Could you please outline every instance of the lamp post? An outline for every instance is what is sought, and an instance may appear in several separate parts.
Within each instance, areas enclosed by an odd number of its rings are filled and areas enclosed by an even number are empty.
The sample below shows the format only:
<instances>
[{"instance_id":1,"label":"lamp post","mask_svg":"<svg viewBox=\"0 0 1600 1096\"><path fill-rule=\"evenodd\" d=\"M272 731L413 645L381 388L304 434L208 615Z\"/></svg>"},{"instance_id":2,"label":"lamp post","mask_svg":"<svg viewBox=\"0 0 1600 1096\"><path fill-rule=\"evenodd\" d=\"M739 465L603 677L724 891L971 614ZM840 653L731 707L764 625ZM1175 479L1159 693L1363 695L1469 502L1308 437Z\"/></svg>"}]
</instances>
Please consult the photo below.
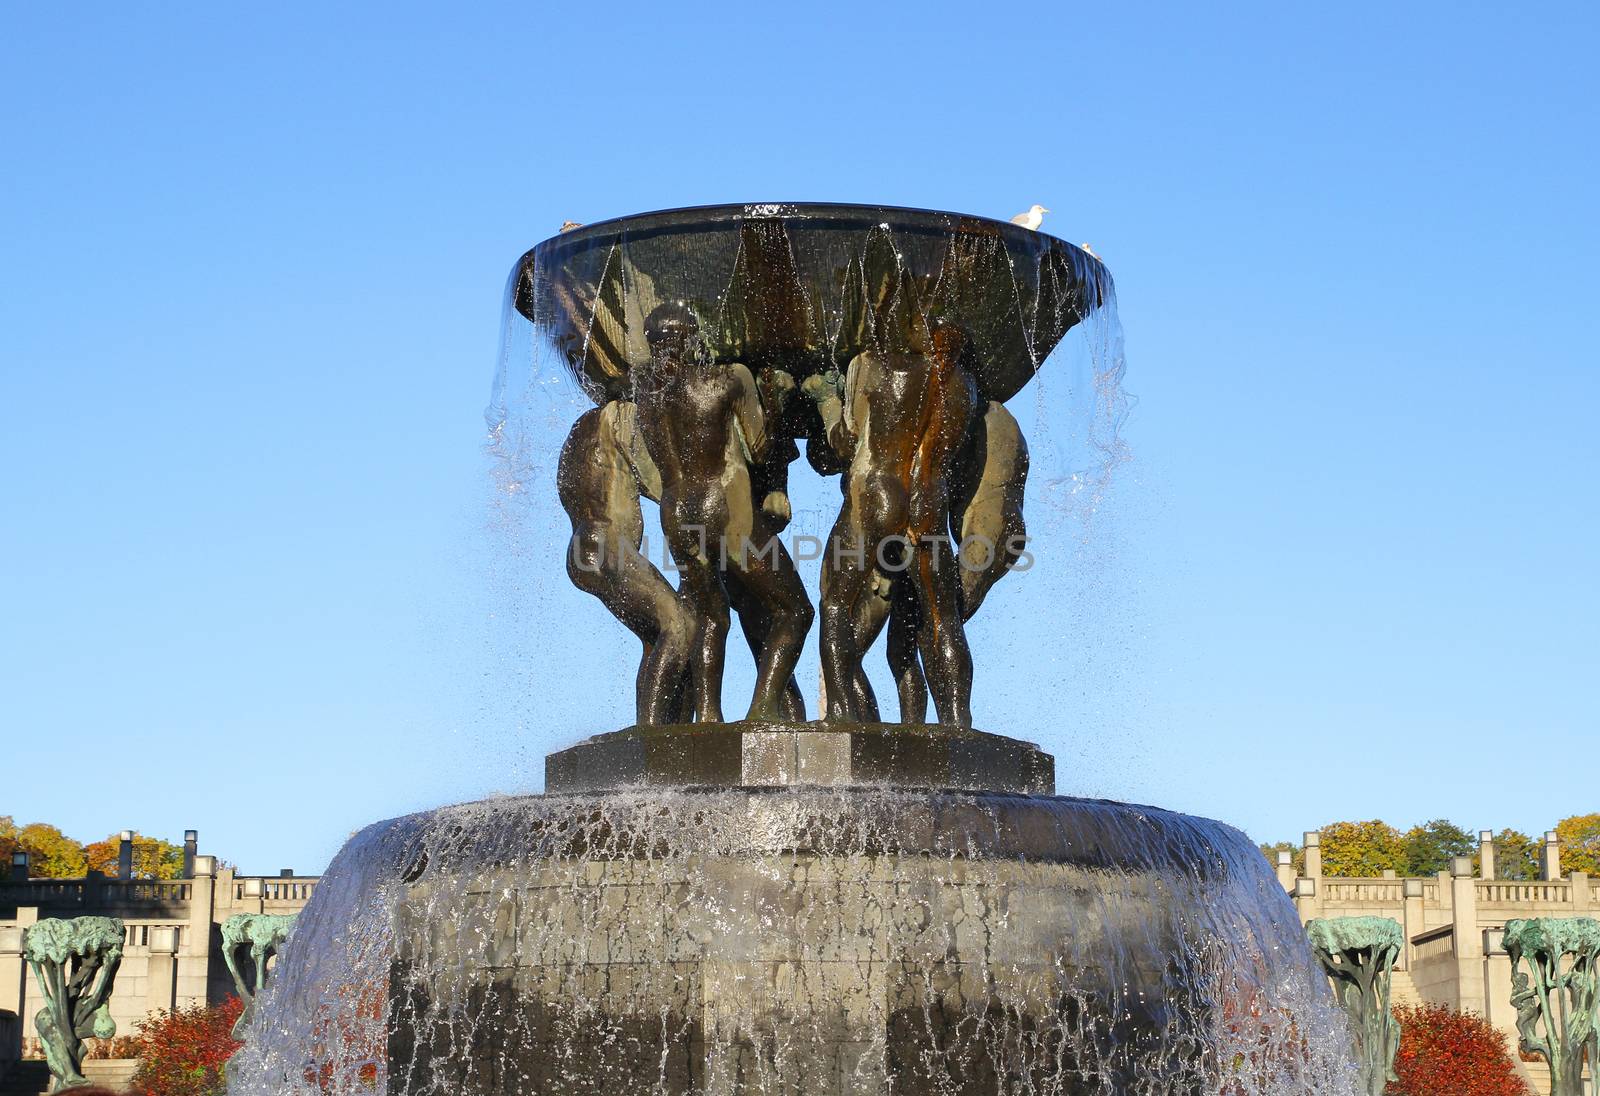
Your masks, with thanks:
<instances>
[{"instance_id":1,"label":"lamp post","mask_svg":"<svg viewBox=\"0 0 1600 1096\"><path fill-rule=\"evenodd\" d=\"M134 833L130 830L123 830L119 836L118 867L118 878L125 882L133 878L133 843Z\"/></svg>"}]
</instances>

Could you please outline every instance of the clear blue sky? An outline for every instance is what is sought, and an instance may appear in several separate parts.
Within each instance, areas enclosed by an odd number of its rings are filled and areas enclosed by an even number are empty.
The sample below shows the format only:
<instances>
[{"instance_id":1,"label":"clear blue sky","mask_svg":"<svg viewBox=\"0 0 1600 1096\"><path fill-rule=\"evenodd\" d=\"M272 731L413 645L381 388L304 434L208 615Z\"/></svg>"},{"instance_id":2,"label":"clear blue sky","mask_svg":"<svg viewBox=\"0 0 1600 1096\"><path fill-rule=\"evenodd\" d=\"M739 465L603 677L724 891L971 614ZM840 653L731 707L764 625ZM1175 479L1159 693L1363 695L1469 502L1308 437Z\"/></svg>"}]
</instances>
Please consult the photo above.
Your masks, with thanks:
<instances>
[{"instance_id":1,"label":"clear blue sky","mask_svg":"<svg viewBox=\"0 0 1600 1096\"><path fill-rule=\"evenodd\" d=\"M524 560L496 559L482 437L505 273L516 256L561 224L683 204L786 199L877 201L1007 215L1037 200L1055 210L1046 227L1096 246L1118 276L1135 407L1096 590L1071 704L1041 706L1038 728L993 727L1042 739L1062 756L1062 790L1152 802L1221 817L1267 839L1347 816L1536 829L1596 809L1598 484L1596 31L1592 4L1180 5L445 6L386 3L252 7L10 5L0 36L0 464L7 489L0 520L0 814L55 822L85 840L128 826L170 837L197 826L206 848L256 871L320 868L348 832L375 818L473 795L538 787L538 757L581 733L574 711L627 712L621 683L562 674L521 699L505 656L503 592ZM1038 666L987 666L981 690L1032 689ZM592 601L558 626L611 627Z\"/></svg>"}]
</instances>

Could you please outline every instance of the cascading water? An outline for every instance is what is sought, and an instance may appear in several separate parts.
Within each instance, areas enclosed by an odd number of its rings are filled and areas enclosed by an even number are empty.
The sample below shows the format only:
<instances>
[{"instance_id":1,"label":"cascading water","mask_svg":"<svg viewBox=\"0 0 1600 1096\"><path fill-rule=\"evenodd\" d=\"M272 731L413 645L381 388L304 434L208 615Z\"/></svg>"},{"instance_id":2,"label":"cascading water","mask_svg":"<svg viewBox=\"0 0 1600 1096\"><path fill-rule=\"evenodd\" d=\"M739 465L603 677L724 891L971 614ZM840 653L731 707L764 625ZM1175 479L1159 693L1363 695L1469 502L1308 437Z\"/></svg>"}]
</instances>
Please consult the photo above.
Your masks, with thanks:
<instances>
[{"instance_id":1,"label":"cascading water","mask_svg":"<svg viewBox=\"0 0 1600 1096\"><path fill-rule=\"evenodd\" d=\"M633 727L551 756L545 795L484 800L375 824L351 840L330 868L284 949L229 1078L233 1096L715 1093L1092 1094L1099 1096L1346 1096L1357 1091L1346 1026L1314 965L1294 909L1250 840L1225 825L1148 807L1024 792L1054 787L1048 754L963 727L793 721ZM769 205L676 211L591 226L546 242L519 262L509 284L508 335L490 418L507 513L553 495L560 436L591 403L625 423L650 399L648 319L665 305L698 318L703 361L842 386L854 362L955 324L970 351L960 360L979 399L1002 405L1051 361L1064 377L1075 413L1037 415L1034 450L1032 530L1093 509L1119 453L1121 353L1110 278L1097 259L1045 235L959 215L866 207ZM541 621L529 705L597 705L568 684L600 664L632 677L613 649L557 650L565 640ZM826 475L819 420L791 413L778 428ZM1004 717L1008 729L1047 722L1035 691L1018 691ZM563 551L539 522L513 518L544 566ZM616 722L581 711L542 733L569 738ZM1033 621L1000 618L1027 666ZM1078 361L1057 350L1070 331L1085 336ZM793 534L805 526L804 486L796 483Z\"/></svg>"},{"instance_id":2,"label":"cascading water","mask_svg":"<svg viewBox=\"0 0 1600 1096\"><path fill-rule=\"evenodd\" d=\"M1354 1093L1346 1028L1315 971L1295 914L1255 846L1231 827L1154 809L1068 798L792 788L773 792L664 790L489 800L376 824L353 839L332 867L283 955L249 1044L232 1066L232 1093L800 1093L819 1092L1289 1095Z\"/></svg>"}]
</instances>

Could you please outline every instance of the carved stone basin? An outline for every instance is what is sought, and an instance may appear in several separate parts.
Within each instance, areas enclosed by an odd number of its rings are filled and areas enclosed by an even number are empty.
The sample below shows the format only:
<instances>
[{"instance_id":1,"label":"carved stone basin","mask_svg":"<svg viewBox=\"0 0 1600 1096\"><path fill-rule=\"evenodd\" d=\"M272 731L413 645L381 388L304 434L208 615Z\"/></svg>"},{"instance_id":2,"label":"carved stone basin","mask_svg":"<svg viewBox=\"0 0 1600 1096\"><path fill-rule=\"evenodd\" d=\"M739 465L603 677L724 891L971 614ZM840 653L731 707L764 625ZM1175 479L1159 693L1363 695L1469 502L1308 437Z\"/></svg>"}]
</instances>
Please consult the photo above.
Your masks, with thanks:
<instances>
[{"instance_id":1,"label":"carved stone basin","mask_svg":"<svg viewBox=\"0 0 1600 1096\"><path fill-rule=\"evenodd\" d=\"M658 303L677 300L694 308L713 352L722 360L741 361L755 371L776 366L799 378L829 368L844 369L874 338L874 315L892 308L960 325L972 345L972 371L985 398L1004 401L1023 387L1069 329L1108 297L1112 280L1100 261L1072 244L1010 223L951 213L906 208L815 203L777 203L696 207L638 215L588 225L548 239L523 256L513 276L514 307L552 341L568 367L595 401L627 397L629 370L647 357L642 321Z\"/></svg>"}]
</instances>

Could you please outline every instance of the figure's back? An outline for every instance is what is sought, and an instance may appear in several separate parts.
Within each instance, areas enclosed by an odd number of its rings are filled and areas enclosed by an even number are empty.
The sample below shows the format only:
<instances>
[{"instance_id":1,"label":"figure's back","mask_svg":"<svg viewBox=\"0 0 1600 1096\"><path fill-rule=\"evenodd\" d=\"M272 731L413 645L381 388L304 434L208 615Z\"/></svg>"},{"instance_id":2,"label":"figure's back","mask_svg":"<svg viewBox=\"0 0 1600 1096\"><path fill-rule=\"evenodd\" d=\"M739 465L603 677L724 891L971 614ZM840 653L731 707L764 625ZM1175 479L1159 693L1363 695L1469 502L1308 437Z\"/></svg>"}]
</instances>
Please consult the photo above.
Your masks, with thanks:
<instances>
[{"instance_id":1,"label":"figure's back","mask_svg":"<svg viewBox=\"0 0 1600 1096\"><path fill-rule=\"evenodd\" d=\"M907 483L924 430L929 398L930 361L915 353L878 354L866 351L852 362L849 384L854 431L858 439L853 473L872 471L890 474Z\"/></svg>"}]
</instances>

